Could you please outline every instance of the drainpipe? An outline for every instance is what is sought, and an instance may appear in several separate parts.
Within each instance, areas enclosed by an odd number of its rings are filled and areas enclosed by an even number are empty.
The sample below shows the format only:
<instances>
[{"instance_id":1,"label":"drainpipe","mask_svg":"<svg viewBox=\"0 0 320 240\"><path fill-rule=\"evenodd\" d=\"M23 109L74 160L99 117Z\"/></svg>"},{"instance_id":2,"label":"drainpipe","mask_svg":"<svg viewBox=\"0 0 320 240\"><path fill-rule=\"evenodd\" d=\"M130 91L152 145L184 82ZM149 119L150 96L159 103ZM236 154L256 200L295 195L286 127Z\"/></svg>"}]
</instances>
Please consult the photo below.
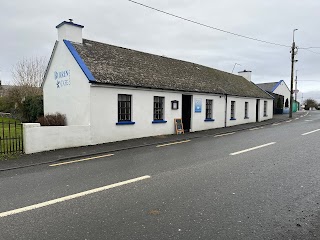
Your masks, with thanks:
<instances>
[{"instance_id":1,"label":"drainpipe","mask_svg":"<svg viewBox=\"0 0 320 240\"><path fill-rule=\"evenodd\" d=\"M227 127L227 93L225 96L225 122L224 127Z\"/></svg>"}]
</instances>

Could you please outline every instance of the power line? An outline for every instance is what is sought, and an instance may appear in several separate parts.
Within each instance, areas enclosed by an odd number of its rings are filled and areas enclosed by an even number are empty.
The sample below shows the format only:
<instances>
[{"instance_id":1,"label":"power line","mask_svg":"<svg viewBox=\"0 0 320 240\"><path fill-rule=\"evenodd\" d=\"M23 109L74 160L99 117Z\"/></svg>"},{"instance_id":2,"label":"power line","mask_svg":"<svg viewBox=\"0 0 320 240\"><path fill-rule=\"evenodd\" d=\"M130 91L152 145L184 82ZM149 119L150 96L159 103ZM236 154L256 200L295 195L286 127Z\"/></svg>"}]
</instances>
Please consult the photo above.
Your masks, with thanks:
<instances>
[{"instance_id":1,"label":"power line","mask_svg":"<svg viewBox=\"0 0 320 240\"><path fill-rule=\"evenodd\" d=\"M316 52L311 50L307 48L299 48L299 47L297 48L303 50L316 54L320 54L320 52Z\"/></svg>"},{"instance_id":2,"label":"power line","mask_svg":"<svg viewBox=\"0 0 320 240\"><path fill-rule=\"evenodd\" d=\"M208 28L212 29L229 34L247 39L264 43L279 46L284 47L291 48L291 46L277 43L267 41L251 37L228 31L218 28L205 24L199 22L186 18L170 13L153 7L131 0L128 0L128 1L136 4L153 10L170 16L186 21L202 26Z\"/></svg>"},{"instance_id":3,"label":"power line","mask_svg":"<svg viewBox=\"0 0 320 240\"><path fill-rule=\"evenodd\" d=\"M307 81L320 82L320 80L298 80L299 82L303 81Z\"/></svg>"},{"instance_id":4,"label":"power line","mask_svg":"<svg viewBox=\"0 0 320 240\"><path fill-rule=\"evenodd\" d=\"M308 47L304 48L299 48L302 49L309 49L320 48L320 47Z\"/></svg>"}]
</instances>

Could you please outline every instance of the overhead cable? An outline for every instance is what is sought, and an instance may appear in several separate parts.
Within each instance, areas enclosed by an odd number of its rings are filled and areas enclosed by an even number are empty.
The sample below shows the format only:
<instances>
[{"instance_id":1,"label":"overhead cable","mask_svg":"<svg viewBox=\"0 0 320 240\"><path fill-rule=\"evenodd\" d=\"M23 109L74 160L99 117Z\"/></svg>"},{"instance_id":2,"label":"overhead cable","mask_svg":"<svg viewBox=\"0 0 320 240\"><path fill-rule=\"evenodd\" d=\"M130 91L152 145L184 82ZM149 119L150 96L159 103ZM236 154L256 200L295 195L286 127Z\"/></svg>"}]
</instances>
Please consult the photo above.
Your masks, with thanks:
<instances>
[{"instance_id":1,"label":"overhead cable","mask_svg":"<svg viewBox=\"0 0 320 240\"><path fill-rule=\"evenodd\" d=\"M199 22L186 18L170 13L153 7L131 0L128 0L128 1L153 10L170 16L186 21L202 26L208 28L222 32L233 35L239 37L247 39L264 43L282 47L291 48L291 46L277 43L267 41L251 37L236 33L228 31L218 28L205 24Z\"/></svg>"}]
</instances>

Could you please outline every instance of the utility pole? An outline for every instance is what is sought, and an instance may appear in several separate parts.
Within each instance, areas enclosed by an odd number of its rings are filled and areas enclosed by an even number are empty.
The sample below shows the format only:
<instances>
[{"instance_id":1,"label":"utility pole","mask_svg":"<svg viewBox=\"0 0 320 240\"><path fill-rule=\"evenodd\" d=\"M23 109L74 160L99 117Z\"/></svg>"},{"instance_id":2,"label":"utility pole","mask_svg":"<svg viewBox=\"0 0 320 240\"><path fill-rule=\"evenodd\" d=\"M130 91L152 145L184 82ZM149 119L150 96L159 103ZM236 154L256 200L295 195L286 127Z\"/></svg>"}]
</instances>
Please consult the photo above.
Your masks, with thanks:
<instances>
[{"instance_id":1,"label":"utility pole","mask_svg":"<svg viewBox=\"0 0 320 240\"><path fill-rule=\"evenodd\" d=\"M297 101L298 88L297 87L297 71L299 70L296 70L296 74L295 83L295 101Z\"/></svg>"},{"instance_id":2,"label":"utility pole","mask_svg":"<svg viewBox=\"0 0 320 240\"><path fill-rule=\"evenodd\" d=\"M293 32L293 41L291 51L291 79L290 96L290 103L289 118L292 118L293 106L293 85L294 73L295 53L296 48L294 38L294 34L296 30L298 30L299 29L294 29Z\"/></svg>"}]
</instances>

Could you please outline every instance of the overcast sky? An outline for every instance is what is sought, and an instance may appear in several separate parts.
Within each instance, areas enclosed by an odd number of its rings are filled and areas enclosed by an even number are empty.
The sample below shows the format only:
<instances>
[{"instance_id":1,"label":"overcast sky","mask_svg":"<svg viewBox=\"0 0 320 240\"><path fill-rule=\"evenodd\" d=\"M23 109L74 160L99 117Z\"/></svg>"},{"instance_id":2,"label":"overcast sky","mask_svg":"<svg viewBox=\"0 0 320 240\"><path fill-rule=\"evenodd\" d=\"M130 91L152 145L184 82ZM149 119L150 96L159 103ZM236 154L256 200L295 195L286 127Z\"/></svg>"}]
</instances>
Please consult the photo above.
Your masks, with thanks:
<instances>
[{"instance_id":1,"label":"overcast sky","mask_svg":"<svg viewBox=\"0 0 320 240\"><path fill-rule=\"evenodd\" d=\"M246 69L252 71L252 81L256 83L265 82L274 82L283 79L290 88L290 48L275 46L241 38L197 25L156 12L125 0L76 1L62 0L49 1L31 0L12 0L1 2L0 15L1 36L0 53L0 71L3 84L11 84L11 66L24 57L43 56L49 58L57 35L55 26L64 20L73 18L75 23L84 25L83 34L84 38L133 49L184 60L200 64L228 72L231 72L236 62L242 66L236 65L235 72ZM320 1L316 0L241 0L227 0L223 1L213 0L196 1L192 0L137 0L138 2L208 25L228 31L258 39L290 46L292 42L292 33L295 28L300 29L294 33L297 47L320 47L319 15ZM320 48L310 49L318 54L300 49L296 58L298 62L295 67L298 71L298 89L304 93L304 98L311 96L320 102ZM301 101L301 93L297 98Z\"/></svg>"}]
</instances>

